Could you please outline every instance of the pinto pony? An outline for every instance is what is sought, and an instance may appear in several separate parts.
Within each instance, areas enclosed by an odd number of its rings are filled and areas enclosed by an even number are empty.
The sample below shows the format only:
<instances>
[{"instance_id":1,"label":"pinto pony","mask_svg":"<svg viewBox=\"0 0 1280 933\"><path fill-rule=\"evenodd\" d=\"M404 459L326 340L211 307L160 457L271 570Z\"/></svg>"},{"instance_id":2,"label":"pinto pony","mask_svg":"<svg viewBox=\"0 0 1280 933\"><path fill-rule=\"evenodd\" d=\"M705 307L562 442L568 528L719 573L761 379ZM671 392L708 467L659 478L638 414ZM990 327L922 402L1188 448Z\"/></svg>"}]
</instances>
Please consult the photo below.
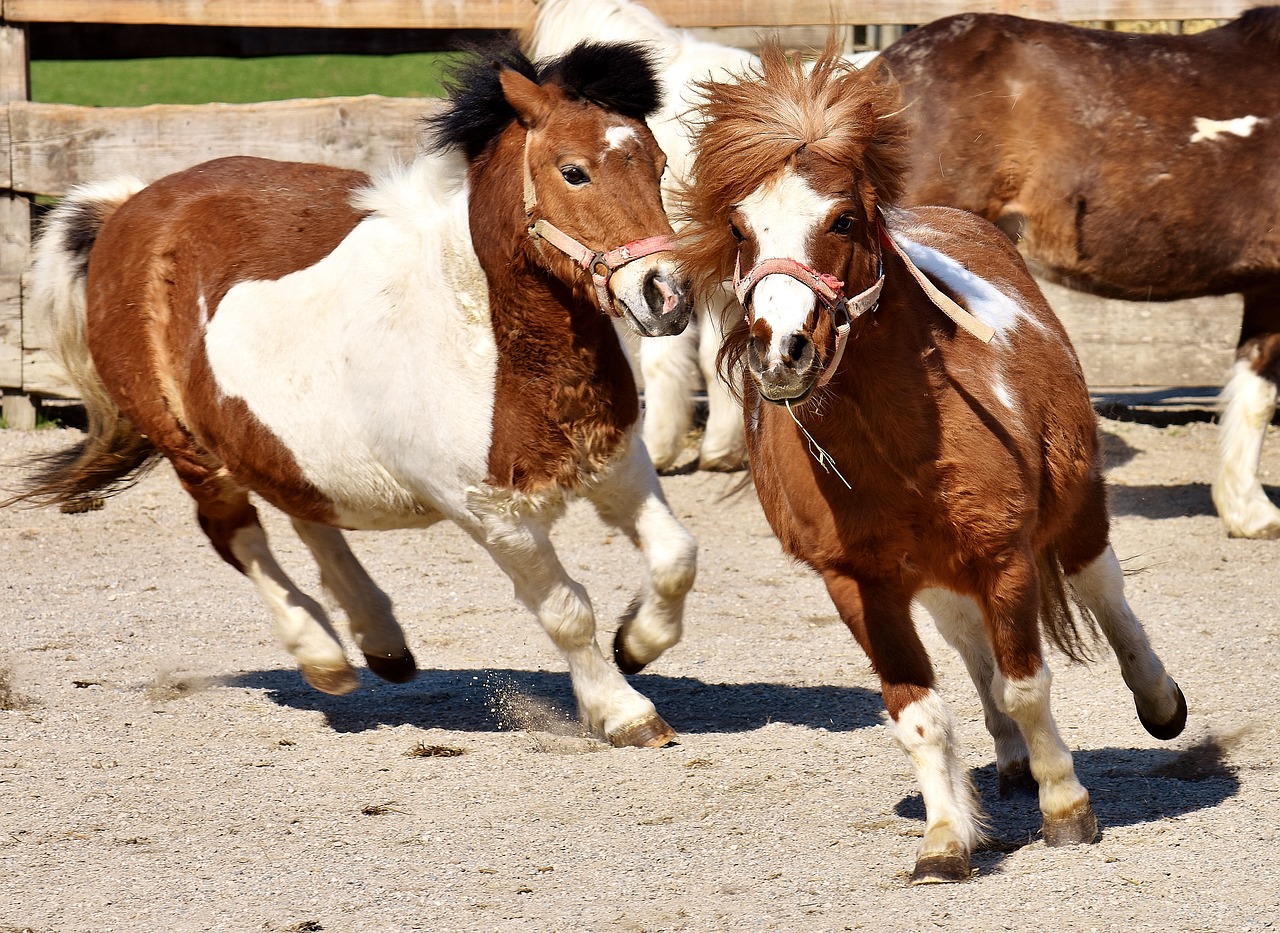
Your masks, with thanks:
<instances>
[{"instance_id":1,"label":"pinto pony","mask_svg":"<svg viewBox=\"0 0 1280 933\"><path fill-rule=\"evenodd\" d=\"M200 165L145 186L127 181L76 190L53 211L38 247L33 277L37 300L54 319L62 358L83 395L90 425L86 440L47 464L20 498L39 504L72 504L120 487L162 456L197 503L199 523L220 556L254 583L308 683L322 691L343 695L360 683L323 608L288 578L270 551L250 493L287 513L349 621L353 639L374 673L394 682L411 680L417 667L387 598L358 563L339 530L424 527L449 518L487 549L566 658L583 721L615 745L662 746L674 732L599 651L590 601L557 560L547 533L569 498L579 493L642 548L649 575L614 644L619 663L636 671L679 639L684 600L695 576L696 544L671 514L639 436L637 388L609 315L620 314L646 335L676 333L687 323L686 283L676 272L658 184L665 159L643 120L657 104L658 89L648 57L632 45L582 45L537 68L514 50L475 60L454 76L455 96L433 123L433 146L410 165L372 184L363 174L329 167L232 157Z\"/></svg>"},{"instance_id":2,"label":"pinto pony","mask_svg":"<svg viewBox=\"0 0 1280 933\"><path fill-rule=\"evenodd\" d=\"M1220 465L1211 494L1229 536L1280 538L1280 508L1269 500L1257 476L1266 429L1275 412L1280 381L1280 210L1280 7L1263 7L1215 29L1190 35L1132 35L1004 15L973 13L942 19L907 33L879 58L901 83L914 129L905 203L953 205L978 212L1015 238L1035 269L1067 286L1113 298L1147 302L1242 292L1243 318L1233 373L1222 394Z\"/></svg>"},{"instance_id":3,"label":"pinto pony","mask_svg":"<svg viewBox=\"0 0 1280 933\"><path fill-rule=\"evenodd\" d=\"M1032 780L1038 785L1045 841L1052 845L1093 841L1098 823L1049 710L1050 675L1041 650L1041 632L1071 657L1082 658L1094 619L1113 647L1145 728L1159 738L1173 738L1185 726L1186 704L1124 598L1122 572L1112 549L1095 420L1083 376L1068 339L1009 240L981 218L949 208L896 209L906 165L905 126L896 89L844 65L829 49L808 74L775 43L765 48L761 67L733 82L705 82L681 258L704 290L731 279L743 310L722 351L723 366L741 376L749 462L762 506L785 551L820 573L837 610L873 663L896 737L914 765L926 810L926 829L912 877L915 882L954 881L970 876L970 853L981 837L980 807L954 744L952 718L935 688L931 663L912 623L911 602L919 599L963 658L978 690L995 749L1002 790ZM1089 626L1078 625L1067 607L1068 582L1088 614Z\"/></svg>"}]
</instances>

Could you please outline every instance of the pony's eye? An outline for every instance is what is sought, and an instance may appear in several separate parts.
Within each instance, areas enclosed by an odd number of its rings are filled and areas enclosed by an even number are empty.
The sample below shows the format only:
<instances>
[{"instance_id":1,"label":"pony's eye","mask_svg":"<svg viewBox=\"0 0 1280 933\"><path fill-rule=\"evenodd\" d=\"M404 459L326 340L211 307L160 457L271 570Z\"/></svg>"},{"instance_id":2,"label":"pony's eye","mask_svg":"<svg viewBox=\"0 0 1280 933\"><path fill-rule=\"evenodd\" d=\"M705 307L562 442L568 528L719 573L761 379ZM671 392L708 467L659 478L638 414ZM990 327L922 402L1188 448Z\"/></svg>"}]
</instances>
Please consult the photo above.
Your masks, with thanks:
<instances>
[{"instance_id":1,"label":"pony's eye","mask_svg":"<svg viewBox=\"0 0 1280 933\"><path fill-rule=\"evenodd\" d=\"M843 236L847 235L852 232L855 220L853 214L846 212L838 216L833 223L830 229L832 233Z\"/></svg>"},{"instance_id":2,"label":"pony's eye","mask_svg":"<svg viewBox=\"0 0 1280 933\"><path fill-rule=\"evenodd\" d=\"M570 164L565 166L560 169L561 174L565 181L572 186L579 187L584 185L590 182L590 176L579 166Z\"/></svg>"},{"instance_id":3,"label":"pony's eye","mask_svg":"<svg viewBox=\"0 0 1280 933\"><path fill-rule=\"evenodd\" d=\"M737 225L731 222L730 225L730 231L735 240L741 243L745 240L745 237L741 230L737 226Z\"/></svg>"}]
</instances>

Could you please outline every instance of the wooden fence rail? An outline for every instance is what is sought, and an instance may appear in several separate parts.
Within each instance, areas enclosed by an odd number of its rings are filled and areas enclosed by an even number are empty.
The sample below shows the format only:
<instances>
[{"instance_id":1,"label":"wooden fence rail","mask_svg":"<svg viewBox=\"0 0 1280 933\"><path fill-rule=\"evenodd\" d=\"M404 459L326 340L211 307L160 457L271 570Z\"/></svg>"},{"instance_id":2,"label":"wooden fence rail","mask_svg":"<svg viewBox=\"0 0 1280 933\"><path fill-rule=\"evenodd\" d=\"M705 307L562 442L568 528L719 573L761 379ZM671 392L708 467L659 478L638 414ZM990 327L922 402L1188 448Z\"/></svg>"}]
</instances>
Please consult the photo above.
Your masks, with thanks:
<instances>
[{"instance_id":1,"label":"wooden fence rail","mask_svg":"<svg viewBox=\"0 0 1280 933\"><path fill-rule=\"evenodd\" d=\"M532 22L535 0L86 0L0 0L0 291L0 381L5 419L14 427L34 426L37 399L69 393L48 353L48 337L34 320L24 319L22 278L30 249L30 197L63 195L71 186L126 171L149 180L206 159L230 153L323 162L372 171L413 153L420 116L433 102L372 96L227 105L90 108L30 102L25 24L34 23L402 29L519 29ZM1217 385L1229 364L1239 315L1238 302L1219 300L1154 305L1105 302L1058 289L1050 296L1076 340L1093 384L1172 385ZM664 20L680 27L750 28L921 23L959 11L980 10L1075 21L1229 19L1251 4L1244 0L779 0L644 0ZM1155 315L1165 319L1159 329L1149 325Z\"/></svg>"}]
</instances>

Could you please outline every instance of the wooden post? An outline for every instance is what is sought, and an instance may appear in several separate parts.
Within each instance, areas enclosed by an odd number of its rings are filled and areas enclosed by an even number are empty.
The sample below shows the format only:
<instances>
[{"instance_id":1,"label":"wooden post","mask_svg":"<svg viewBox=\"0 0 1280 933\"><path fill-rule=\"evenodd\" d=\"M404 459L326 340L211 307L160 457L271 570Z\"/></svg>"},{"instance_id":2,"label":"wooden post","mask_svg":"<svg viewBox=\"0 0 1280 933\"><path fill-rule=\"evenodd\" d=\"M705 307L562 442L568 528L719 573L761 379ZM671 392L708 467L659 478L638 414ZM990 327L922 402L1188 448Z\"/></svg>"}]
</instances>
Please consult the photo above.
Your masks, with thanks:
<instances>
[{"instance_id":1,"label":"wooden post","mask_svg":"<svg viewBox=\"0 0 1280 933\"><path fill-rule=\"evenodd\" d=\"M10 428L33 429L36 423L36 405L24 391L23 366L24 350L21 276L27 264L30 246L30 203L26 197L12 190L12 167L7 150L2 168L5 185L0 194L0 388L3 392L3 415ZM23 27L0 21L0 106L4 106L4 137L8 136L8 104L13 101L27 101L29 94L29 66L26 31Z\"/></svg>"}]
</instances>

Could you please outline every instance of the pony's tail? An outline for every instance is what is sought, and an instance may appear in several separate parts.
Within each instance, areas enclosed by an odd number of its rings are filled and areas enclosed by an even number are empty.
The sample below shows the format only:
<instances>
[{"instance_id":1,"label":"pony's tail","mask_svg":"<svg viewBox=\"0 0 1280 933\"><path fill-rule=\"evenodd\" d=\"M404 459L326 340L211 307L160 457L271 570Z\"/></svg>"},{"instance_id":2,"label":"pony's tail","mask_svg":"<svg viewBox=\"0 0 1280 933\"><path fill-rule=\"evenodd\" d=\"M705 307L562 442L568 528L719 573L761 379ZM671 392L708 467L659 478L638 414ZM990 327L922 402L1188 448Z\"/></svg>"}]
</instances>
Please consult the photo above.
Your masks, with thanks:
<instances>
[{"instance_id":1,"label":"pony's tail","mask_svg":"<svg viewBox=\"0 0 1280 933\"><path fill-rule=\"evenodd\" d=\"M1066 580L1055 549L1049 548L1037 557L1040 588L1040 618L1043 632L1050 642L1072 661L1084 663L1092 660L1091 652L1097 645L1100 635L1100 631L1096 618L1074 595Z\"/></svg>"},{"instance_id":2,"label":"pony's tail","mask_svg":"<svg viewBox=\"0 0 1280 933\"><path fill-rule=\"evenodd\" d=\"M87 436L76 446L38 459L21 492L0 503L1 507L23 502L35 505L58 505L65 511L81 511L100 506L101 499L131 485L160 456L148 439L128 420L106 390L91 357L86 337L86 279L90 253L104 223L125 201L145 185L138 179L124 176L108 182L74 188L45 218L40 236L34 248L30 275L31 293L23 311L44 325L53 339L53 351L83 403L87 422Z\"/></svg>"}]
</instances>

